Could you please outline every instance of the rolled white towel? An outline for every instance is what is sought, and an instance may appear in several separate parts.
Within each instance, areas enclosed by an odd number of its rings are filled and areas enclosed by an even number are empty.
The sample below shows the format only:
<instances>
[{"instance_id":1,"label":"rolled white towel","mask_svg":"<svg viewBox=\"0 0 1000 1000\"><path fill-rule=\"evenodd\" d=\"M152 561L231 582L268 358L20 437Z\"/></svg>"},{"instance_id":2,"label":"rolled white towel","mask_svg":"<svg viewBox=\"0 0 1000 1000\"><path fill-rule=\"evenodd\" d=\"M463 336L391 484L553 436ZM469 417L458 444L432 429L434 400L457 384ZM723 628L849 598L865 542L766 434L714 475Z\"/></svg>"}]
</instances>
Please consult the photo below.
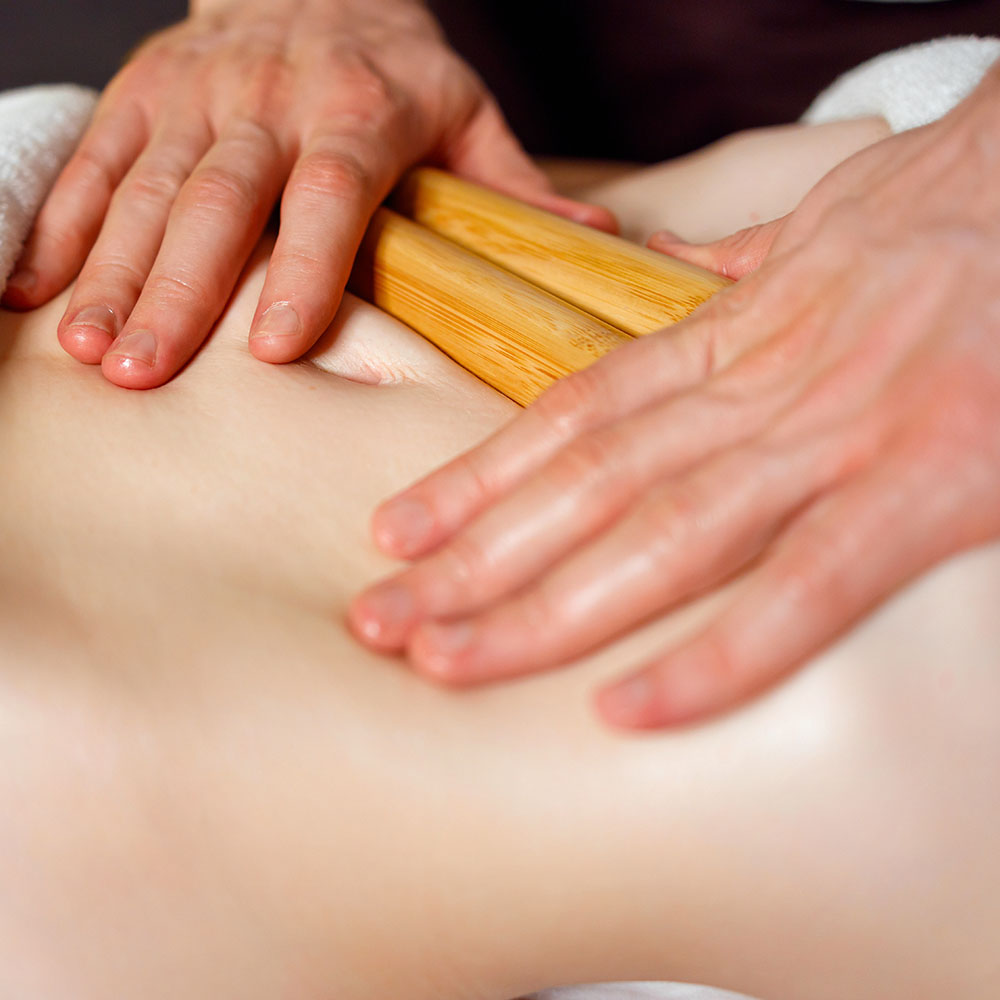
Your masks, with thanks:
<instances>
[{"instance_id":1,"label":"rolled white towel","mask_svg":"<svg viewBox=\"0 0 1000 1000\"><path fill-rule=\"evenodd\" d=\"M1000 39L971 36L949 36L911 45L882 54L845 73L818 95L801 118L805 122L813 124L881 114L895 133L930 123L947 113L974 89L990 66L1000 55Z\"/></svg>"},{"instance_id":2,"label":"rolled white towel","mask_svg":"<svg viewBox=\"0 0 1000 1000\"><path fill-rule=\"evenodd\" d=\"M752 1000L741 995L700 986L676 983L624 982L589 986L576 986L544 991L534 995L527 1000Z\"/></svg>"},{"instance_id":3,"label":"rolled white towel","mask_svg":"<svg viewBox=\"0 0 1000 1000\"><path fill-rule=\"evenodd\" d=\"M96 102L96 94L91 90L72 85L44 85L0 93L0 295L18 258L33 221L45 197L89 122Z\"/></svg>"}]
</instances>

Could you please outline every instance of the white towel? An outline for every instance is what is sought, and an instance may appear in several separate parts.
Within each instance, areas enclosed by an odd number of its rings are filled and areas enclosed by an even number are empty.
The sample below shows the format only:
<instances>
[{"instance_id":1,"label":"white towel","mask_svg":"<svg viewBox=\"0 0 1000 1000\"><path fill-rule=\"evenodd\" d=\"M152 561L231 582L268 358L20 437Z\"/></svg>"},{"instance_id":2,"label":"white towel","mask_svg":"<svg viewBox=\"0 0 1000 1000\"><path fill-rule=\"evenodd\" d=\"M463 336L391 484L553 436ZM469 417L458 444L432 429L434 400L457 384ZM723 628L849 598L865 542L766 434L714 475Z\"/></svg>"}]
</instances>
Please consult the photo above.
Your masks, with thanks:
<instances>
[{"instance_id":1,"label":"white towel","mask_svg":"<svg viewBox=\"0 0 1000 1000\"><path fill-rule=\"evenodd\" d=\"M842 75L816 98L801 118L813 124L880 114L889 124L894 133L930 123L948 112L974 89L988 68L1000 55L1000 39L971 36L950 36L911 45L877 56Z\"/></svg>"},{"instance_id":2,"label":"white towel","mask_svg":"<svg viewBox=\"0 0 1000 1000\"><path fill-rule=\"evenodd\" d=\"M94 91L71 85L46 85L0 93L0 295L15 265L39 208L90 119L96 100Z\"/></svg>"},{"instance_id":3,"label":"white towel","mask_svg":"<svg viewBox=\"0 0 1000 1000\"><path fill-rule=\"evenodd\" d=\"M632 982L628 983L609 983L598 986L578 986L544 991L527 1000L753 1000L741 995L694 985L670 983Z\"/></svg>"}]
</instances>

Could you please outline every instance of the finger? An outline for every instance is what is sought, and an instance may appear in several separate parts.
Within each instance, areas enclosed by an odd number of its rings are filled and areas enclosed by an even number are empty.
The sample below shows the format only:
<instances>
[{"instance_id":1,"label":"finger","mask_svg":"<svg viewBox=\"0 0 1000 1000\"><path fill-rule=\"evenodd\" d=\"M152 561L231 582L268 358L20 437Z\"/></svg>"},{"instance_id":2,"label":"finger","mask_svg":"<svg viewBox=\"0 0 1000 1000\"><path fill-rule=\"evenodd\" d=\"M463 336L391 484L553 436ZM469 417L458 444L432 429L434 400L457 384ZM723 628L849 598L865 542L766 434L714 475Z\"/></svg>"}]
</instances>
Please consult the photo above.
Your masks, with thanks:
<instances>
[{"instance_id":1,"label":"finger","mask_svg":"<svg viewBox=\"0 0 1000 1000\"><path fill-rule=\"evenodd\" d=\"M788 530L760 568L748 580L744 594L707 629L630 678L602 690L597 697L597 711L610 725L649 728L692 722L734 706L771 685L824 646L887 595L933 562L934 556L920 542L931 535L933 513L914 500L934 494L904 462L884 459L880 467L813 505Z\"/></svg>"},{"instance_id":2,"label":"finger","mask_svg":"<svg viewBox=\"0 0 1000 1000\"><path fill-rule=\"evenodd\" d=\"M773 281L761 271L715 296L688 319L672 327L624 346L586 369L556 383L531 406L493 437L381 505L373 517L373 535L380 549L398 558L416 558L436 548L474 517L537 470L560 448L582 434L667 399L735 363L742 355L791 329L813 330L815 323L796 323L814 307L816 280L807 280L797 259L785 263L780 280ZM774 365L763 364L772 382Z\"/></svg>"},{"instance_id":3,"label":"finger","mask_svg":"<svg viewBox=\"0 0 1000 1000\"><path fill-rule=\"evenodd\" d=\"M688 243L669 231L661 231L652 235L647 243L650 248L704 268L718 274L738 280L758 269L769 253L784 225L785 217L770 222L746 228L715 242L704 244Z\"/></svg>"},{"instance_id":4,"label":"finger","mask_svg":"<svg viewBox=\"0 0 1000 1000\"><path fill-rule=\"evenodd\" d=\"M161 245L170 211L181 189L212 142L211 130L200 117L186 117L165 123L127 174L113 196L103 228L82 270L58 330L59 341L71 356L87 364L99 364L134 308Z\"/></svg>"},{"instance_id":5,"label":"finger","mask_svg":"<svg viewBox=\"0 0 1000 1000\"><path fill-rule=\"evenodd\" d=\"M415 669L448 683L466 684L512 676L564 663L739 569L758 553L783 520L818 488L815 450L808 449L798 456L768 454L750 446L725 455L684 479L649 492L629 514L596 541L563 561L547 576L508 601L480 615L458 621L421 623L414 631L407 650Z\"/></svg>"},{"instance_id":6,"label":"finger","mask_svg":"<svg viewBox=\"0 0 1000 1000\"><path fill-rule=\"evenodd\" d=\"M520 415L478 447L462 455L380 506L373 518L373 536L381 549L399 558L413 558L431 550L494 501L540 468L557 450L581 434L600 427L695 383L704 373L707 358L694 338L670 340L659 334L629 344L595 364L556 383Z\"/></svg>"},{"instance_id":7,"label":"finger","mask_svg":"<svg viewBox=\"0 0 1000 1000\"><path fill-rule=\"evenodd\" d=\"M282 199L280 228L250 333L250 350L260 360L278 363L294 360L310 348L331 322L338 307L357 252L369 220L395 180L396 153L384 137L380 121L345 115L341 125L330 124L308 144L293 170Z\"/></svg>"},{"instance_id":8,"label":"finger","mask_svg":"<svg viewBox=\"0 0 1000 1000\"><path fill-rule=\"evenodd\" d=\"M495 101L489 98L483 100L458 140L446 154L444 165L462 176L575 221L612 233L619 232L617 221L609 209L576 201L557 194L546 175L529 157L514 135Z\"/></svg>"},{"instance_id":9,"label":"finger","mask_svg":"<svg viewBox=\"0 0 1000 1000\"><path fill-rule=\"evenodd\" d=\"M145 145L148 137L147 121L138 106L130 102L118 102L106 110L99 107L96 118L83 137L78 148L66 165L40 211L14 274L9 281L3 302L15 308L35 308L65 288L77 273L96 238L114 191Z\"/></svg>"},{"instance_id":10,"label":"finger","mask_svg":"<svg viewBox=\"0 0 1000 1000\"><path fill-rule=\"evenodd\" d=\"M349 618L356 634L373 647L385 650L401 650L420 619L465 617L526 586L566 555L617 519L643 490L757 434L786 404L796 391L793 386L744 399L726 390L716 395L709 389L700 390L578 437L513 494L496 504L435 553L391 579L368 590L352 603Z\"/></svg>"},{"instance_id":11,"label":"finger","mask_svg":"<svg viewBox=\"0 0 1000 1000\"><path fill-rule=\"evenodd\" d=\"M107 379L128 388L149 388L163 384L188 361L220 314L246 260L262 232L284 175L283 155L274 137L265 129L247 119L232 123L208 152L181 189L171 212L162 244L131 316L101 363Z\"/></svg>"}]
</instances>

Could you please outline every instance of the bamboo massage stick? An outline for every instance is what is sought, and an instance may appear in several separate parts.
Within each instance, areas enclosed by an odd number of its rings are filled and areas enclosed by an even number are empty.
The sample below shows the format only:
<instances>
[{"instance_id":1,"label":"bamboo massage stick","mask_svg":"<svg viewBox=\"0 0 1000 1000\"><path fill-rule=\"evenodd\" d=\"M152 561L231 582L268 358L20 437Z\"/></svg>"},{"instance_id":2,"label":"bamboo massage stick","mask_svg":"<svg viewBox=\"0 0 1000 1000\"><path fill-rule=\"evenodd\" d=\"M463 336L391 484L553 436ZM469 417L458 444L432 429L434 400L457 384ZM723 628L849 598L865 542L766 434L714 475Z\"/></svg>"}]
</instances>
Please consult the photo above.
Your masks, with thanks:
<instances>
[{"instance_id":1,"label":"bamboo massage stick","mask_svg":"<svg viewBox=\"0 0 1000 1000\"><path fill-rule=\"evenodd\" d=\"M711 295L731 284L730 280L611 235L565 219L433 168L421 167L408 173L390 203L406 216L633 336L647 334L684 318Z\"/></svg>"},{"instance_id":2,"label":"bamboo massage stick","mask_svg":"<svg viewBox=\"0 0 1000 1000\"><path fill-rule=\"evenodd\" d=\"M359 252L349 286L352 291L412 327L464 367L518 403L526 406L554 381L584 367L631 339L624 333L392 211L381 208L373 218Z\"/></svg>"}]
</instances>

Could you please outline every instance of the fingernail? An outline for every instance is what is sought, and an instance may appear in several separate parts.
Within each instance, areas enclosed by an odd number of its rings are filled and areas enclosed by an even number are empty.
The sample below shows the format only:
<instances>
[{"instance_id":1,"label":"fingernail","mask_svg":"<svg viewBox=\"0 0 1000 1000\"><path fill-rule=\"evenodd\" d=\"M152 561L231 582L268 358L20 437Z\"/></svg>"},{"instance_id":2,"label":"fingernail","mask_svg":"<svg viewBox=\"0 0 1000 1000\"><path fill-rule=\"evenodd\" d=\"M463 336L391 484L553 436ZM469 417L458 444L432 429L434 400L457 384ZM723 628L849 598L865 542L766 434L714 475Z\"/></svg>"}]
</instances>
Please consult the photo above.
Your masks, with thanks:
<instances>
[{"instance_id":1,"label":"fingernail","mask_svg":"<svg viewBox=\"0 0 1000 1000\"><path fill-rule=\"evenodd\" d=\"M127 362L136 362L152 367L156 360L157 342L154 334L148 330L138 330L118 339L111 347L106 356L113 356L122 358Z\"/></svg>"},{"instance_id":2,"label":"fingernail","mask_svg":"<svg viewBox=\"0 0 1000 1000\"><path fill-rule=\"evenodd\" d=\"M362 636L373 642L388 643L402 643L403 639L398 633L414 618L415 606L411 593L406 587L393 583L380 585L367 592L361 600L357 626Z\"/></svg>"},{"instance_id":3,"label":"fingernail","mask_svg":"<svg viewBox=\"0 0 1000 1000\"><path fill-rule=\"evenodd\" d=\"M37 272L30 268L17 268L7 281L7 288L23 292L29 292L34 289L38 281L38 277Z\"/></svg>"},{"instance_id":4,"label":"fingernail","mask_svg":"<svg viewBox=\"0 0 1000 1000\"><path fill-rule=\"evenodd\" d=\"M468 621L449 624L428 623L422 627L418 644L420 665L424 672L443 678L454 676L454 659L456 655L466 650L472 645L476 635L476 628Z\"/></svg>"},{"instance_id":5,"label":"fingernail","mask_svg":"<svg viewBox=\"0 0 1000 1000\"><path fill-rule=\"evenodd\" d=\"M67 327L86 327L100 330L113 338L116 334L116 320L114 312L110 307L96 305L86 307L77 312L67 324Z\"/></svg>"},{"instance_id":6,"label":"fingernail","mask_svg":"<svg viewBox=\"0 0 1000 1000\"><path fill-rule=\"evenodd\" d=\"M433 528L433 518L427 504L417 498L403 497L388 502L378 512L374 529L375 540L379 547L394 554L404 556L419 549L422 544L429 536Z\"/></svg>"},{"instance_id":7,"label":"fingernail","mask_svg":"<svg viewBox=\"0 0 1000 1000\"><path fill-rule=\"evenodd\" d=\"M286 337L300 334L302 327L298 314L288 302L279 302L274 304L267 309L250 335L250 339L259 339L277 337Z\"/></svg>"}]
</instances>

